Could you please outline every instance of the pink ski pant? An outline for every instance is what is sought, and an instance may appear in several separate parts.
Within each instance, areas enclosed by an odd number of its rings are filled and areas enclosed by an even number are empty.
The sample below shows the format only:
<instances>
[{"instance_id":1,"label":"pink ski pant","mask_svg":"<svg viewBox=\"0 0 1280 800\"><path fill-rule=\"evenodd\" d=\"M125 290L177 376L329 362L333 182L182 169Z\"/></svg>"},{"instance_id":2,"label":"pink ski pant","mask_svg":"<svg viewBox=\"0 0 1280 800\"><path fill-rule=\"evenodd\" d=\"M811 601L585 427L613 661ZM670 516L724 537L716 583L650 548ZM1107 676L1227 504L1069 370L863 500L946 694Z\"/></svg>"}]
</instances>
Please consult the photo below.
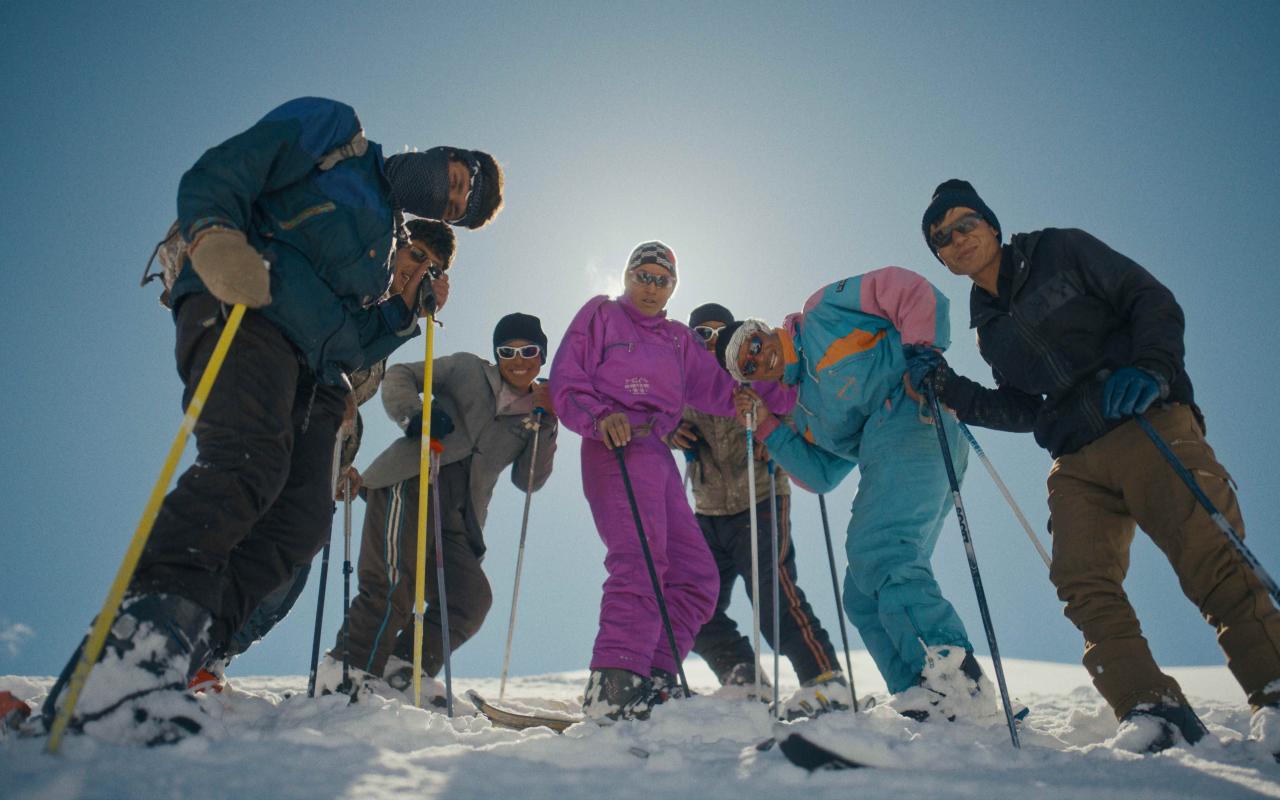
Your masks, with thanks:
<instances>
[{"instance_id":1,"label":"pink ski pant","mask_svg":"<svg viewBox=\"0 0 1280 800\"><path fill-rule=\"evenodd\" d=\"M663 625L616 455L597 440L583 440L581 451L584 490L606 551L605 565L608 575L603 587L599 627L590 668L622 668L648 677L654 668L676 673L676 666ZM626 465L682 661L691 649L696 635L713 614L719 590L717 567L688 503L679 472L669 449L655 436L637 436L624 450Z\"/></svg>"}]
</instances>

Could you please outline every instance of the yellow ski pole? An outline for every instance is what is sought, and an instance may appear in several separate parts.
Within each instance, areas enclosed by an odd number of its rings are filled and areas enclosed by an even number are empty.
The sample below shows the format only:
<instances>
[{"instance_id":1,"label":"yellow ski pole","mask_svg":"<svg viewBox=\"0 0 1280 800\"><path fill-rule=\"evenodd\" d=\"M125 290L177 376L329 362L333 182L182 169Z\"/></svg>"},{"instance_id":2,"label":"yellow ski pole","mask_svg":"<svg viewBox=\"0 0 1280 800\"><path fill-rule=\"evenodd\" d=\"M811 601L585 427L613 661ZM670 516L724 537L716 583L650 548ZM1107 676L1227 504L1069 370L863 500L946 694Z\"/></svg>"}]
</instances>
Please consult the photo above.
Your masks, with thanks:
<instances>
[{"instance_id":1,"label":"yellow ski pole","mask_svg":"<svg viewBox=\"0 0 1280 800\"><path fill-rule=\"evenodd\" d=\"M415 566L414 643L413 672L413 696L415 707L422 707L421 696L422 654L424 631L426 551L427 540L426 526L430 480L431 429L430 424L432 404L434 317L430 314L426 319L424 380L422 415L422 433L420 449L420 477L417 525L417 546Z\"/></svg>"},{"instance_id":2,"label":"yellow ski pole","mask_svg":"<svg viewBox=\"0 0 1280 800\"><path fill-rule=\"evenodd\" d=\"M191 432L199 417L244 314L245 306L237 303L233 308L187 409L181 425L137 527L104 603L94 622L90 634L68 684L66 699L55 718L46 747L46 752L56 754L81 692L100 654L119 607L153 527L166 492Z\"/></svg>"}]
</instances>

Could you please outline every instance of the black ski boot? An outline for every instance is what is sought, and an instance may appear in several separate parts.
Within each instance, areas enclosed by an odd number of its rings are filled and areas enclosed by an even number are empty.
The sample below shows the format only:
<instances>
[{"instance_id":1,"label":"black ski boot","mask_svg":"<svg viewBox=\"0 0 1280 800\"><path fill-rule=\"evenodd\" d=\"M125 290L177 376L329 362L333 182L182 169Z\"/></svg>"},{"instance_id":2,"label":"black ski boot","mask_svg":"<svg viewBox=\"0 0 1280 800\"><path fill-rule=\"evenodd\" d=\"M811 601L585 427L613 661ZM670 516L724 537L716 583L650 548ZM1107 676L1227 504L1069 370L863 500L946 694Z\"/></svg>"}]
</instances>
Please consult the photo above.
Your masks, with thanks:
<instances>
[{"instance_id":1,"label":"black ski boot","mask_svg":"<svg viewBox=\"0 0 1280 800\"><path fill-rule=\"evenodd\" d=\"M1119 743L1121 747L1138 752L1157 753L1172 747L1180 740L1193 746L1207 735L1207 728L1189 706L1175 703L1155 704L1141 704L1123 716L1117 737L1124 737Z\"/></svg>"},{"instance_id":2,"label":"black ski boot","mask_svg":"<svg viewBox=\"0 0 1280 800\"><path fill-rule=\"evenodd\" d=\"M655 702L655 693L652 679L627 670L616 668L605 668L591 671L584 693L583 712L585 717L603 725L609 725L616 721L630 719L647 719Z\"/></svg>"},{"instance_id":3,"label":"black ski boot","mask_svg":"<svg viewBox=\"0 0 1280 800\"><path fill-rule=\"evenodd\" d=\"M654 705L659 704L671 699L678 699L692 696L692 692L687 695L677 676L663 669L653 668L651 672L651 683L654 696Z\"/></svg>"},{"instance_id":4,"label":"black ski boot","mask_svg":"<svg viewBox=\"0 0 1280 800\"><path fill-rule=\"evenodd\" d=\"M151 745L172 743L201 730L199 705L186 690L190 678L209 655L209 630L211 617L208 611L191 601L175 595L145 594L125 596L120 612L109 631L100 656L84 686L69 724L69 730L87 733L106 740ZM82 641L45 701L42 712L47 727L51 726L64 700L65 691L86 643Z\"/></svg>"}]
</instances>

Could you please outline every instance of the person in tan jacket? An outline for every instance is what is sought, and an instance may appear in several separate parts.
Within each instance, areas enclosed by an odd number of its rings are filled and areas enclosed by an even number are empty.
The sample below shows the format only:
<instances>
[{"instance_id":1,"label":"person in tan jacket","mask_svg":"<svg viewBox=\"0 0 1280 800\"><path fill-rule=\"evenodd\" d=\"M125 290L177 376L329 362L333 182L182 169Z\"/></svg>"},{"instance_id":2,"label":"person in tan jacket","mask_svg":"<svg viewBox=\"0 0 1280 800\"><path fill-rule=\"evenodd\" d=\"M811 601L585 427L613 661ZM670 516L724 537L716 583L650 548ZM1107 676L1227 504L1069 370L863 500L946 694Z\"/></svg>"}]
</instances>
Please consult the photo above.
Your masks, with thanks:
<instances>
[{"instance_id":1,"label":"person in tan jacket","mask_svg":"<svg viewBox=\"0 0 1280 800\"><path fill-rule=\"evenodd\" d=\"M751 592L751 543L745 427L734 418L714 416L686 406L681 426L671 436L671 446L685 451L695 502L695 518L717 563L721 585L714 616L699 630L692 649L710 665L722 685L754 685L757 660L750 641L727 613L736 579L743 577L749 597ZM756 460L757 531L760 571L762 632L771 647L778 648L790 661L803 688L785 705L788 717L812 715L846 705L848 689L829 636L798 585L795 552L791 544L790 485L786 472L776 467L777 511L781 570L779 574L781 606L780 643L772 642L773 576L770 487L767 449L760 442L755 445ZM693 310L688 323L712 353L720 329L735 319L726 307L710 302Z\"/></svg>"}]
</instances>

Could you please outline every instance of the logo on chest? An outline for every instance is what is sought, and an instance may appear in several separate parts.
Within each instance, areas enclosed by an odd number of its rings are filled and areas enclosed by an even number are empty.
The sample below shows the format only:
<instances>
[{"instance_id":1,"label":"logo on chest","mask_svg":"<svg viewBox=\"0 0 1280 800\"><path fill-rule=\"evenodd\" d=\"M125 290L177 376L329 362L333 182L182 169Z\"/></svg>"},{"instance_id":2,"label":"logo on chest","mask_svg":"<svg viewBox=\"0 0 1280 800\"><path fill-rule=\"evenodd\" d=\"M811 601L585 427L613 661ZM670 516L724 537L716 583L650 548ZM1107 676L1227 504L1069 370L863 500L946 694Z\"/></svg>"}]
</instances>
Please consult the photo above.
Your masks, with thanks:
<instances>
[{"instance_id":1,"label":"logo on chest","mask_svg":"<svg viewBox=\"0 0 1280 800\"><path fill-rule=\"evenodd\" d=\"M650 393L651 387L650 381L644 377L632 377L626 379L624 383L624 388L633 395L646 395Z\"/></svg>"}]
</instances>

